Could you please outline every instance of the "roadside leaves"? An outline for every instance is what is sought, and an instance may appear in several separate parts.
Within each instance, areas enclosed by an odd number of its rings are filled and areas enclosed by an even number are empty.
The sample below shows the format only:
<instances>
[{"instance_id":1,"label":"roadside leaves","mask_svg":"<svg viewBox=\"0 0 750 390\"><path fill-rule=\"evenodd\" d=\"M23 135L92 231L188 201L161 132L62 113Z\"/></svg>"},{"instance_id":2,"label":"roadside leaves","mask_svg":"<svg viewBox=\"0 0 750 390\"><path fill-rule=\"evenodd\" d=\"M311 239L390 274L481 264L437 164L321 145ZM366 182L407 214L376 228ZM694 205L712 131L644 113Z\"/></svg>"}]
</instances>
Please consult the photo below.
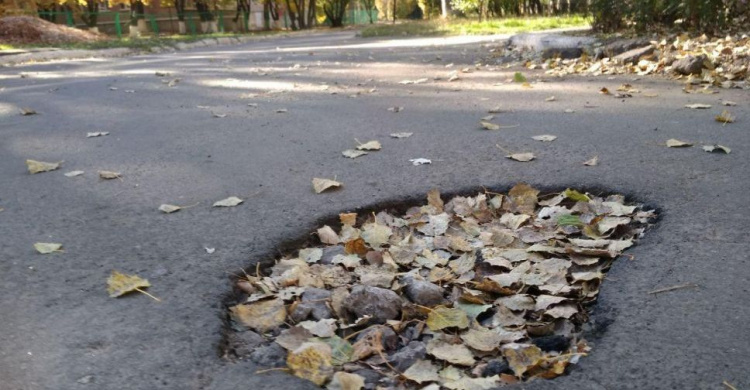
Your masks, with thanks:
<instances>
[{"instance_id":1,"label":"roadside leaves","mask_svg":"<svg viewBox=\"0 0 750 390\"><path fill-rule=\"evenodd\" d=\"M243 200L237 197L233 196L217 201L213 203L213 207L233 207L243 203Z\"/></svg>"},{"instance_id":2,"label":"roadside leaves","mask_svg":"<svg viewBox=\"0 0 750 390\"><path fill-rule=\"evenodd\" d=\"M442 197L437 189L430 190L423 204L407 208L397 214L389 210L340 214L341 225L323 225L316 232L321 241L276 258L272 266L264 271L259 268L236 284L239 303L228 310L235 325L256 330L287 350L287 367L297 376L331 388L360 387L372 388L383 383L397 383L406 389L487 389L534 378L553 378L562 374L590 350L583 338L589 309L596 301L599 288L612 261L641 237L656 214L625 202L621 195L596 195L570 188L558 193L544 194L523 182L504 193L486 191L472 196ZM504 373L486 373L488 365L508 366L515 376ZM375 373L358 378L347 375L366 369Z\"/></svg>"},{"instance_id":3,"label":"roadside leaves","mask_svg":"<svg viewBox=\"0 0 750 390\"><path fill-rule=\"evenodd\" d=\"M164 213L168 214L176 212L182 209L180 208L182 207L178 206L169 204L163 204L159 206L158 210L163 212Z\"/></svg>"},{"instance_id":4,"label":"roadside leaves","mask_svg":"<svg viewBox=\"0 0 750 390\"><path fill-rule=\"evenodd\" d=\"M727 110L723 110L721 114L717 115L715 118L716 121L724 124L731 123L733 123L735 120L734 116Z\"/></svg>"},{"instance_id":5,"label":"roadside leaves","mask_svg":"<svg viewBox=\"0 0 750 390\"><path fill-rule=\"evenodd\" d=\"M675 148L692 147L693 143L688 142L679 140L673 138L666 141L666 146L671 148Z\"/></svg>"},{"instance_id":6,"label":"roadside leaves","mask_svg":"<svg viewBox=\"0 0 750 390\"><path fill-rule=\"evenodd\" d=\"M28 170L32 174L51 171L59 169L61 163L52 163L33 160L27 158L26 163Z\"/></svg>"},{"instance_id":7,"label":"roadside leaves","mask_svg":"<svg viewBox=\"0 0 750 390\"><path fill-rule=\"evenodd\" d=\"M374 151L379 150L381 149L381 145L379 141L375 140L371 141L369 141L365 143L361 144L356 147L357 150L366 151Z\"/></svg>"},{"instance_id":8,"label":"roadside leaves","mask_svg":"<svg viewBox=\"0 0 750 390\"><path fill-rule=\"evenodd\" d=\"M120 179L121 177L121 173L112 171L101 170L97 172L100 178L105 180Z\"/></svg>"},{"instance_id":9,"label":"roadside leaves","mask_svg":"<svg viewBox=\"0 0 750 390\"><path fill-rule=\"evenodd\" d=\"M157 298L142 289L152 286L147 280L135 275L131 275L118 272L113 270L107 281L107 288L109 296L114 298L136 291L148 296L157 301L161 300Z\"/></svg>"},{"instance_id":10,"label":"roadside leaves","mask_svg":"<svg viewBox=\"0 0 750 390\"><path fill-rule=\"evenodd\" d=\"M39 242L41 243L36 243L35 242L34 247L38 253L43 254L48 254L56 252L62 252L62 244L56 243L43 243Z\"/></svg>"},{"instance_id":11,"label":"roadside leaves","mask_svg":"<svg viewBox=\"0 0 750 390\"><path fill-rule=\"evenodd\" d=\"M537 136L532 136L532 139L539 141L546 142L551 142L557 139L557 136L551 135L539 135Z\"/></svg>"},{"instance_id":12,"label":"roadside leaves","mask_svg":"<svg viewBox=\"0 0 750 390\"><path fill-rule=\"evenodd\" d=\"M720 145L716 144L717 145L705 145L701 148L705 151L711 153L720 153L729 154L731 151L731 149L725 146Z\"/></svg>"},{"instance_id":13,"label":"roadside leaves","mask_svg":"<svg viewBox=\"0 0 750 390\"><path fill-rule=\"evenodd\" d=\"M525 153L514 153L506 156L506 158L521 162L528 162L533 160L537 157L532 153L528 152L523 152Z\"/></svg>"},{"instance_id":14,"label":"roadside leaves","mask_svg":"<svg viewBox=\"0 0 750 390\"><path fill-rule=\"evenodd\" d=\"M312 183L313 188L316 193L321 193L327 190L332 189L338 188L342 186L340 182L333 180L321 178L313 178Z\"/></svg>"}]
</instances>

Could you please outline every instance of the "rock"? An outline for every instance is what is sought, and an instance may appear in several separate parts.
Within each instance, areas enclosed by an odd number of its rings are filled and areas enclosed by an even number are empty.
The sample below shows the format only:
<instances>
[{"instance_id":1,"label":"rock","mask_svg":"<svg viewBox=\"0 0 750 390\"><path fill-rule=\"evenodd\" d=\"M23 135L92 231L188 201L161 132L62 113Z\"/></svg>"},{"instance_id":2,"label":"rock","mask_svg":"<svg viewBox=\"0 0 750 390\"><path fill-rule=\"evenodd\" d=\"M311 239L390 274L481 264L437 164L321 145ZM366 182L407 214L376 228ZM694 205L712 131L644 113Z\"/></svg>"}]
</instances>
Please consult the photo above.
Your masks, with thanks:
<instances>
[{"instance_id":1,"label":"rock","mask_svg":"<svg viewBox=\"0 0 750 390\"><path fill-rule=\"evenodd\" d=\"M426 346L424 342L412 341L407 345L389 356L388 360L398 371L403 372L413 365L417 360L424 359L426 355Z\"/></svg>"},{"instance_id":2,"label":"rock","mask_svg":"<svg viewBox=\"0 0 750 390\"><path fill-rule=\"evenodd\" d=\"M656 48L652 45L647 46L638 48L627 51L616 56L615 58L618 62L626 64L629 63L638 63L641 57L652 54Z\"/></svg>"},{"instance_id":3,"label":"rock","mask_svg":"<svg viewBox=\"0 0 750 390\"><path fill-rule=\"evenodd\" d=\"M507 374L511 374L513 373L508 364L504 359L493 359L495 360L490 360L482 373L482 377L490 377L495 375L499 375L504 373Z\"/></svg>"},{"instance_id":4,"label":"rock","mask_svg":"<svg viewBox=\"0 0 750 390\"><path fill-rule=\"evenodd\" d=\"M250 354L250 359L262 367L269 368L277 368L286 366L287 351L283 347L276 343L272 343L267 345L256 348L257 349Z\"/></svg>"},{"instance_id":5,"label":"rock","mask_svg":"<svg viewBox=\"0 0 750 390\"><path fill-rule=\"evenodd\" d=\"M368 385L372 385L373 389L377 383L383 376L383 375L374 370L370 369L360 369L351 373L359 375L365 378L365 384L366 382L365 389Z\"/></svg>"},{"instance_id":6,"label":"rock","mask_svg":"<svg viewBox=\"0 0 750 390\"><path fill-rule=\"evenodd\" d=\"M584 49L580 47L574 48L553 48L545 49L542 53L542 59L550 59L555 58L568 59L572 59L579 58L584 54Z\"/></svg>"},{"instance_id":7,"label":"rock","mask_svg":"<svg viewBox=\"0 0 750 390\"><path fill-rule=\"evenodd\" d=\"M390 350L394 350L398 345L399 341L398 335L389 327L380 325L376 325L368 328L357 335L356 340L358 341L367 337L371 335L371 333L379 330L381 333L381 344L386 351Z\"/></svg>"},{"instance_id":8,"label":"rock","mask_svg":"<svg viewBox=\"0 0 750 390\"><path fill-rule=\"evenodd\" d=\"M345 300L343 304L343 308L345 312L350 314L352 321L369 314L372 318L371 321L375 323L385 323L386 321L400 318L402 301L399 295L391 290L377 287L358 285L353 287L350 294Z\"/></svg>"},{"instance_id":9,"label":"rock","mask_svg":"<svg viewBox=\"0 0 750 390\"><path fill-rule=\"evenodd\" d=\"M557 34L543 33L532 33L528 34L519 34L511 37L509 45L518 49L524 49L533 51L541 54L545 58L560 57L566 59L580 57L584 52L586 48L595 44L597 40L591 37L580 37Z\"/></svg>"},{"instance_id":10,"label":"rock","mask_svg":"<svg viewBox=\"0 0 750 390\"><path fill-rule=\"evenodd\" d=\"M315 288L306 288L301 297L301 302L295 306L290 315L291 319L296 322L301 322L311 317L315 320L327 319L332 317L332 313L329 304L331 297L331 291Z\"/></svg>"},{"instance_id":11,"label":"rock","mask_svg":"<svg viewBox=\"0 0 750 390\"><path fill-rule=\"evenodd\" d=\"M346 255L345 247L340 245L334 246L328 246L323 248L323 253L321 258L319 261L320 264L331 265L334 257L338 255Z\"/></svg>"},{"instance_id":12,"label":"rock","mask_svg":"<svg viewBox=\"0 0 750 390\"><path fill-rule=\"evenodd\" d=\"M419 305L431 307L438 305L444 302L443 289L439 286L433 283L427 281L415 279L414 277L407 277L401 282L405 284L404 292L408 299Z\"/></svg>"},{"instance_id":13,"label":"rock","mask_svg":"<svg viewBox=\"0 0 750 390\"><path fill-rule=\"evenodd\" d=\"M244 331L238 332L230 332L227 338L228 348L233 351L238 358L245 358L251 355L256 348L257 348L267 341L262 336L255 332L248 330Z\"/></svg>"},{"instance_id":14,"label":"rock","mask_svg":"<svg viewBox=\"0 0 750 390\"><path fill-rule=\"evenodd\" d=\"M672 70L680 74L686 75L695 74L701 74L704 64L707 59L706 55L702 55L696 56L689 55L685 57L676 61L672 65Z\"/></svg>"},{"instance_id":15,"label":"rock","mask_svg":"<svg viewBox=\"0 0 750 390\"><path fill-rule=\"evenodd\" d=\"M558 335L549 335L551 336L546 336L532 339L532 343L538 347L542 350L546 352L561 352L565 351L570 348L570 339L566 337Z\"/></svg>"}]
</instances>

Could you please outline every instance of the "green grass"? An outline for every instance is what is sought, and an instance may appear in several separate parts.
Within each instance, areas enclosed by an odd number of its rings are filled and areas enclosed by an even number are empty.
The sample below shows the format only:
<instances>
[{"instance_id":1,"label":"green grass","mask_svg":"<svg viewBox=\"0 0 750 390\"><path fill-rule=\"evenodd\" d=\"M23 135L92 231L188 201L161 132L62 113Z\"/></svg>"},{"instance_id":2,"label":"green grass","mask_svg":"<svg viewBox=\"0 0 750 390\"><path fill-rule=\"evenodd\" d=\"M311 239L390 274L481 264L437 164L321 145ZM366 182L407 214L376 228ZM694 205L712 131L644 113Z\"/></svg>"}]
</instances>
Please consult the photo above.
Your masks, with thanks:
<instances>
[{"instance_id":1,"label":"green grass","mask_svg":"<svg viewBox=\"0 0 750 390\"><path fill-rule=\"evenodd\" d=\"M502 34L535 31L571 27L590 27L591 19L578 15L571 16L551 17L513 18L493 19L480 22L467 19L439 20L429 21L407 21L395 24L381 24L367 27L360 32L362 37L398 36L436 36L459 35L481 35Z\"/></svg>"},{"instance_id":2,"label":"green grass","mask_svg":"<svg viewBox=\"0 0 750 390\"><path fill-rule=\"evenodd\" d=\"M189 43L208 38L235 37L247 35L260 36L275 34L283 31L259 31L248 34L219 33L196 35L171 35L149 36L138 38L125 37L121 39L115 38L108 39L95 42L79 43L71 43L54 45L55 48L66 49L86 49L90 50L116 48L128 48L140 50L148 50L152 47L157 46L174 46L178 43ZM51 45L30 44L22 45L0 44L0 50L26 49L31 48L51 47Z\"/></svg>"}]
</instances>

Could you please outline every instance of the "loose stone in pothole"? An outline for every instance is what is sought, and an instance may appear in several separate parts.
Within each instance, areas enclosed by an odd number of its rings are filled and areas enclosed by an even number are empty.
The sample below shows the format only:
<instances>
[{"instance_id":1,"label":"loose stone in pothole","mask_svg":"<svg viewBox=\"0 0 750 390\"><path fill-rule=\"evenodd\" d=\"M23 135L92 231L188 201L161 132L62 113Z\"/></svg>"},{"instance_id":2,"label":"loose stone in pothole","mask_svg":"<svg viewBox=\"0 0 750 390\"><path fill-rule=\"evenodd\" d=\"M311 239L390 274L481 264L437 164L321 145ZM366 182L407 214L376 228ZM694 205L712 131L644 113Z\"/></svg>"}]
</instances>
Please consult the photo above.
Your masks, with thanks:
<instances>
[{"instance_id":1,"label":"loose stone in pothole","mask_svg":"<svg viewBox=\"0 0 750 390\"><path fill-rule=\"evenodd\" d=\"M537 189L519 183L506 194L487 192L467 197L457 196L445 203L436 189L428 194L426 205L411 207L403 215L385 211L364 215L340 214L341 226L322 226L318 231L322 244L301 248L292 256L279 258L266 275L259 272L236 282L241 299L228 309L233 327L227 337L227 354L252 359L264 367L286 366L292 374L322 386L349 388L419 388L430 384L449 389L484 389L536 378L550 379L560 375L591 350L581 335L604 275L614 260L640 237L656 216L639 205L626 203L622 195L597 196L571 190L539 196Z\"/></svg>"}]
</instances>

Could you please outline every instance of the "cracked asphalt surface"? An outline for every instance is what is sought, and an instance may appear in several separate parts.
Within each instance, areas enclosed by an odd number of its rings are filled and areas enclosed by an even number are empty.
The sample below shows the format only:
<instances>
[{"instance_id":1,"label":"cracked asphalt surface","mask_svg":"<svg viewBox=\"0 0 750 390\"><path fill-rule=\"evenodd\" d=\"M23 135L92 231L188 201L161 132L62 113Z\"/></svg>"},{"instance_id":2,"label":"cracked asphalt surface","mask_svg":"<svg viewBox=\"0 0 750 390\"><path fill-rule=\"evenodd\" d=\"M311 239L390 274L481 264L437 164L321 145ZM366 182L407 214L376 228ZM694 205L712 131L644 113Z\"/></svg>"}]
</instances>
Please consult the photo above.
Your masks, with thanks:
<instances>
[{"instance_id":1,"label":"cracked asphalt surface","mask_svg":"<svg viewBox=\"0 0 750 390\"><path fill-rule=\"evenodd\" d=\"M395 40L358 39L349 31L270 39L241 45L117 59L94 59L0 68L0 223L0 390L74 389L251 389L314 388L310 384L278 371L256 375L253 362L228 362L219 357L224 315L223 299L230 290L230 278L259 261L269 261L283 242L310 234L319 219L362 207L422 197L432 187L451 193L487 188L504 189L522 181L551 191L572 187L598 192L618 192L659 209L661 221L607 274L595 313L590 355L563 377L508 387L534 389L724 389L723 380L739 389L750 389L750 305L750 210L747 205L750 188L750 95L747 90L723 90L717 95L685 94L677 82L654 77L546 77L542 71L523 71L534 83L530 90L507 81L517 69L491 64L447 82L448 72L473 65L504 37ZM114 299L107 297L105 281L113 268L150 279L160 304L140 294ZM603 85L612 90L624 82L659 96L618 99L598 94ZM497 117L495 123L520 126L496 131L481 131L477 121L497 104L513 110ZM343 158L340 152L357 145L355 141L380 140L384 149L354 160ZM342 190L316 195L310 187L312 177L336 178L344 183ZM23 160L64 161L60 171L29 175ZM736 123L724 126L714 121L722 99L735 101ZM509 150L535 152L537 160L525 164L506 159L496 143ZM63 242L65 252L39 256L32 247L35 242ZM213 202L230 196L242 197L246 203L230 209L210 208ZM710 142L732 147L730 155L708 154L699 147ZM695 148L669 149L662 144L670 137L697 143ZM167 215L156 210L161 203L197 206ZM699 287L653 295L648 291L691 282ZM123 180L100 181L97 170L121 171ZM558 135L557 141L543 144L530 138L540 134ZM711 110L686 110L687 103L712 103ZM411 166L409 158L432 158L432 165ZM21 117L18 107L33 107L40 115ZM170 88L154 72L171 72L164 80L181 79ZM396 140L389 133L411 131L412 138ZM596 168L581 165L596 154L601 162ZM398 82L425 77L428 83L405 85ZM110 131L107 137L85 138L92 131ZM82 177L64 177L69 170L85 170ZM405 109L397 114L386 110L395 105Z\"/></svg>"}]
</instances>

